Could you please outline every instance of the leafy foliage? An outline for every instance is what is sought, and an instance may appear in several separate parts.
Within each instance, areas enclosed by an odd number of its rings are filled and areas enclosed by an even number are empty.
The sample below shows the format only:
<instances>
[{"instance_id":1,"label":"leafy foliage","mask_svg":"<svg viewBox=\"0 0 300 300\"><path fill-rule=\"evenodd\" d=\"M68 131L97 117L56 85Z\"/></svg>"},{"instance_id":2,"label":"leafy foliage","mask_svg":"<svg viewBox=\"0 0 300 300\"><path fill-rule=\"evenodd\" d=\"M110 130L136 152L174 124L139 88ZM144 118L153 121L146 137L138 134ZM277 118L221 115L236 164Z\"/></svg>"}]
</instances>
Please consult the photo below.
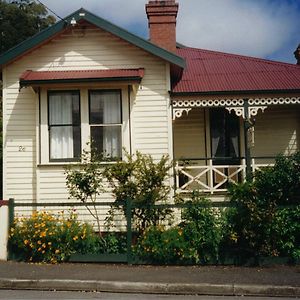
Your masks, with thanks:
<instances>
[{"instance_id":1,"label":"leafy foliage","mask_svg":"<svg viewBox=\"0 0 300 300\"><path fill-rule=\"evenodd\" d=\"M187 208L184 208L182 214L182 222L180 225L183 229L184 237L190 248L193 248L197 254L197 258L203 263L207 262L216 261L218 258L219 246L221 238L220 227L220 219L218 215L217 216L217 211L212 208L210 200L203 198L195 191L192 196L192 200L186 204L188 204Z\"/></svg>"},{"instance_id":2,"label":"leafy foliage","mask_svg":"<svg viewBox=\"0 0 300 300\"><path fill-rule=\"evenodd\" d=\"M219 224L220 218L213 209L209 200L201 198L198 193L194 193L192 199L183 210L182 215L182 222L177 226L166 228L162 226L152 226L146 229L142 236L138 239L138 243L136 247L136 252L139 257L149 262L162 264L197 263L217 262L218 258L219 245L221 237L221 230Z\"/></svg>"},{"instance_id":3,"label":"leafy foliage","mask_svg":"<svg viewBox=\"0 0 300 300\"><path fill-rule=\"evenodd\" d=\"M0 54L5 51L9 49L30 37L42 30L55 23L55 18L47 13L47 11L43 5L39 4L34 1L29 0L25 0L7 1L1 0L0 3Z\"/></svg>"},{"instance_id":4,"label":"leafy foliage","mask_svg":"<svg viewBox=\"0 0 300 300\"><path fill-rule=\"evenodd\" d=\"M145 230L140 238L139 237L138 243L135 249L136 254L142 259L148 262L159 264L177 264L183 262L190 262L194 261L194 257L196 254L193 248L190 248L187 242L184 237L182 229L178 227L174 227L167 229L162 226L150 226Z\"/></svg>"},{"instance_id":5,"label":"leafy foliage","mask_svg":"<svg viewBox=\"0 0 300 300\"><path fill-rule=\"evenodd\" d=\"M96 251L99 241L99 237L95 235L91 225L77 221L77 216L73 211L66 217L62 211L61 216L55 216L46 212L34 212L31 217L26 217L15 220L14 225L10 230L9 243L10 248L24 260L26 261L41 262L48 262L55 263L68 260L72 253L92 253Z\"/></svg>"},{"instance_id":6,"label":"leafy foliage","mask_svg":"<svg viewBox=\"0 0 300 300\"><path fill-rule=\"evenodd\" d=\"M103 180L103 175L101 169L100 162L97 160L91 160L90 153L89 151L84 150L81 159L81 163L75 166L74 165L70 165L65 168L66 179L66 183L70 196L84 203L91 201L93 204L93 209L92 211L88 205L86 207L93 218L96 220L99 234L101 235L101 229L100 222L96 206L95 204L98 196L104 191L102 182Z\"/></svg>"},{"instance_id":7,"label":"leafy foliage","mask_svg":"<svg viewBox=\"0 0 300 300\"><path fill-rule=\"evenodd\" d=\"M110 184L115 199L115 204L123 208L124 214L126 213L126 201L131 200L133 208L132 212L137 229L142 232L149 226L156 225L167 218L171 213L170 209L154 207L155 204L161 204L166 203L170 192L170 188L166 181L169 177L169 172L171 165L167 156L163 156L157 163L150 155L144 155L137 151L136 155L131 155L127 154L125 160L119 161L114 164L109 165L106 169L104 173Z\"/></svg>"},{"instance_id":8,"label":"leafy foliage","mask_svg":"<svg viewBox=\"0 0 300 300\"><path fill-rule=\"evenodd\" d=\"M294 205L300 202L300 154L296 152L293 156L289 157L278 156L275 163L274 167L269 167L254 174L254 180L233 186L229 189L231 202L235 206L227 211L227 223L224 244L247 256L278 256L283 254L287 254L291 255L299 246L299 239L296 230L300 226L299 219L288 209L281 210L279 205Z\"/></svg>"}]
</instances>

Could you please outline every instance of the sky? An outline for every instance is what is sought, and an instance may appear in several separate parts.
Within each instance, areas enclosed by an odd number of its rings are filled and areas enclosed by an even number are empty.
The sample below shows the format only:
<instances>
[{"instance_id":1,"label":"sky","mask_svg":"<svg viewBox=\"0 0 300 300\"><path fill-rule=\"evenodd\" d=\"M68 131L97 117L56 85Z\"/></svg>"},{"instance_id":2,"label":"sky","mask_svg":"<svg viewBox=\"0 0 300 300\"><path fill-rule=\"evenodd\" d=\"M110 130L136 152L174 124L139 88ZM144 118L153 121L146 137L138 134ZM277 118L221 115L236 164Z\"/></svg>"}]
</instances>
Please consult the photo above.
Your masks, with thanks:
<instances>
[{"instance_id":1,"label":"sky","mask_svg":"<svg viewBox=\"0 0 300 300\"><path fill-rule=\"evenodd\" d=\"M296 63L293 53L300 42L300 0L176 0L179 4L179 11L177 21L177 41L189 47L201 48L268 59L291 63ZM149 0L73 0L69 1L55 0L39 0L63 18L82 7L99 16L144 38L148 38L148 29L145 5Z\"/></svg>"}]
</instances>

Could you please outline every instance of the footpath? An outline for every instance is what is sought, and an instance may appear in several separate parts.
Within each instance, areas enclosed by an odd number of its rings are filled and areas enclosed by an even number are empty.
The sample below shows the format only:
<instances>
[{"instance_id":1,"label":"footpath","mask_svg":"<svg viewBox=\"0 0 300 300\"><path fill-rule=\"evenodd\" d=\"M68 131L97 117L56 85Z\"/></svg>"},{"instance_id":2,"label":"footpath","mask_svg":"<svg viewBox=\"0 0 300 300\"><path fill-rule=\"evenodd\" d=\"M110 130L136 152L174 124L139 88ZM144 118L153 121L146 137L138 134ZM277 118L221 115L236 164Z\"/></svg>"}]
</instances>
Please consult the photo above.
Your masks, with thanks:
<instances>
[{"instance_id":1,"label":"footpath","mask_svg":"<svg viewBox=\"0 0 300 300\"><path fill-rule=\"evenodd\" d=\"M300 266L273 266L260 268L256 267L212 266L144 266L113 264L96 264L68 263L56 265L40 264L32 264L8 261L10 262L0 262L0 289L31 289L38 290L87 291L143 293L213 295L244 295L267 296L300 297Z\"/></svg>"}]
</instances>

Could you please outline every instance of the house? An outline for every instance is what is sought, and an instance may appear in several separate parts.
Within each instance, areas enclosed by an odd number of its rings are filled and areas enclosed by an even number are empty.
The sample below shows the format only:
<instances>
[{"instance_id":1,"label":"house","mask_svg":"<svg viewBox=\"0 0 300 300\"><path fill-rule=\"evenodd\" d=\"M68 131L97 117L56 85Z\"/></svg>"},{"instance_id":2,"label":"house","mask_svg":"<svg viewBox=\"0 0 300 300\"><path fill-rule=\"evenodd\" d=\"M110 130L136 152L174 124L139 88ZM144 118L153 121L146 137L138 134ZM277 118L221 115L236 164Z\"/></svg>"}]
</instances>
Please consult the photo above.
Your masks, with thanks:
<instances>
[{"instance_id":1,"label":"house","mask_svg":"<svg viewBox=\"0 0 300 300\"><path fill-rule=\"evenodd\" d=\"M65 202L68 196L65 185L64 165L78 161L82 151L92 138L100 150L108 157L122 157L123 148L132 153L138 150L158 158L167 153L177 163L170 183L178 192L187 193L194 189L199 189L215 198L224 198L227 182L243 180L248 172L272 163L276 154L283 153L288 155L299 149L300 135L300 68L299 47L295 54L298 60L298 65L186 47L176 43L176 19L179 5L173 0L160 1L149 1L146 7L150 33L150 41L145 40L83 9L79 10L0 56L0 64L3 76L3 144L4 148L3 183L4 199L14 198L16 202ZM5 258L7 212L3 206L0 211L1 226L0 258Z\"/></svg>"}]
</instances>

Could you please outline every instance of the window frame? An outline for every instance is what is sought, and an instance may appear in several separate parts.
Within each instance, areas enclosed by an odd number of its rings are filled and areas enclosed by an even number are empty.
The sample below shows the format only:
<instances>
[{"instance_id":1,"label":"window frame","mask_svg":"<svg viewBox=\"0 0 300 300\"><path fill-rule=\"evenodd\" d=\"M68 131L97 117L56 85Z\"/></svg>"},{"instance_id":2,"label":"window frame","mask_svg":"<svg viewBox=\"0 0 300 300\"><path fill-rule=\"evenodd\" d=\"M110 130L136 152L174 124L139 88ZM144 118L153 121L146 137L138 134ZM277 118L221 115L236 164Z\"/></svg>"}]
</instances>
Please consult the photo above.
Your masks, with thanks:
<instances>
[{"instance_id":1,"label":"window frame","mask_svg":"<svg viewBox=\"0 0 300 300\"><path fill-rule=\"evenodd\" d=\"M53 162L80 162L81 160L82 144L82 127L81 106L81 90L79 89L61 89L55 90L47 90L47 119L48 135L47 140L48 138L48 158L50 163ZM50 125L50 98L51 94L58 94L61 93L71 93L72 95L76 93L78 96L79 119L78 125L77 123L67 124L60 124ZM72 127L72 131L73 131L75 126L79 128L80 137L78 142L79 144L79 152L80 152L78 157L68 158L51 158L51 127ZM74 139L73 142L74 144Z\"/></svg>"},{"instance_id":2,"label":"window frame","mask_svg":"<svg viewBox=\"0 0 300 300\"><path fill-rule=\"evenodd\" d=\"M92 132L91 128L94 127L116 127L116 126L120 127L120 133L121 131L120 140L121 147L120 152L120 157L119 157L104 159L103 162L109 161L113 162L119 159L123 159L123 152L122 148L124 147L124 131L123 124L124 126L123 120L124 122L123 109L123 99L122 94L123 90L121 88L109 89L105 89L102 88L98 89L89 89L88 92L88 119L89 135L89 139L90 145L92 142L92 136L91 132ZM91 94L97 92L100 94L108 94L114 92L118 93L120 102L119 108L120 116L120 123L111 123L107 124L103 123L91 123Z\"/></svg>"}]
</instances>

